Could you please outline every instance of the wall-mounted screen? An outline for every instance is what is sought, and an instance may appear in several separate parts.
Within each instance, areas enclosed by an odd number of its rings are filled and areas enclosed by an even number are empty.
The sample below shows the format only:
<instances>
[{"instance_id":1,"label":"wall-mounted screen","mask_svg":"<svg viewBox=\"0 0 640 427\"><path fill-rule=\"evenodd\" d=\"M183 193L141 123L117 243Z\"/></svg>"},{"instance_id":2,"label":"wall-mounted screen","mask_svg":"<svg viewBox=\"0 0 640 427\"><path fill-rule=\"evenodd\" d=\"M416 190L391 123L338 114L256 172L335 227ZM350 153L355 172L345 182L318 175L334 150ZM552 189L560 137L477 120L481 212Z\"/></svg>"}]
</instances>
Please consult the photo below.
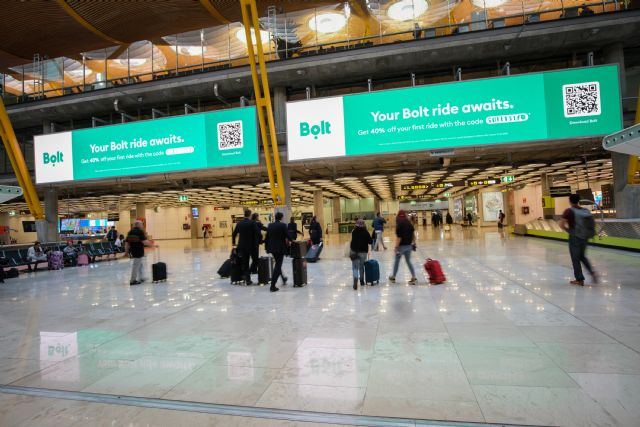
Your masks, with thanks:
<instances>
[{"instance_id":1,"label":"wall-mounted screen","mask_svg":"<svg viewBox=\"0 0 640 427\"><path fill-rule=\"evenodd\" d=\"M620 92L617 65L601 66L446 83L287 103L287 140L289 160L298 160L391 153L406 151L447 149L472 146L604 135L619 131L622 125Z\"/></svg>"}]
</instances>

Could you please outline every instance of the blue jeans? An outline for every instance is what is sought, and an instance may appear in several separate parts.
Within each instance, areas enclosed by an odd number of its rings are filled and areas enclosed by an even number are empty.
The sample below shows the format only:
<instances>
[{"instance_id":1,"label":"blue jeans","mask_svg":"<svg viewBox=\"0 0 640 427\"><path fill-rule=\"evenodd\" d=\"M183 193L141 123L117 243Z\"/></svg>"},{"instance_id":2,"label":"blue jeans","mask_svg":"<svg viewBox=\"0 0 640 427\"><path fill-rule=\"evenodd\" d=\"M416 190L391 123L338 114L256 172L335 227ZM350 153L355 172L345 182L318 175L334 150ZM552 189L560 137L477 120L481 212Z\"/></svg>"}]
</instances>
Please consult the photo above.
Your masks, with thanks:
<instances>
[{"instance_id":1,"label":"blue jeans","mask_svg":"<svg viewBox=\"0 0 640 427\"><path fill-rule=\"evenodd\" d=\"M404 256L405 259L412 276L412 278L416 277L414 269L411 263L411 259L412 245L402 245L398 247L398 251L395 256L393 271L392 277L396 276L398 270L401 257Z\"/></svg>"},{"instance_id":2,"label":"blue jeans","mask_svg":"<svg viewBox=\"0 0 640 427\"><path fill-rule=\"evenodd\" d=\"M581 266L582 262L593 277L593 269L589 261L586 257L587 240L573 236L569 236L569 249L574 272L574 276L576 280L585 281Z\"/></svg>"},{"instance_id":3,"label":"blue jeans","mask_svg":"<svg viewBox=\"0 0 640 427\"><path fill-rule=\"evenodd\" d=\"M357 252L358 257L354 260L352 260L352 266L353 278L357 280L359 278L364 281L364 264L367 259L367 252Z\"/></svg>"}]
</instances>

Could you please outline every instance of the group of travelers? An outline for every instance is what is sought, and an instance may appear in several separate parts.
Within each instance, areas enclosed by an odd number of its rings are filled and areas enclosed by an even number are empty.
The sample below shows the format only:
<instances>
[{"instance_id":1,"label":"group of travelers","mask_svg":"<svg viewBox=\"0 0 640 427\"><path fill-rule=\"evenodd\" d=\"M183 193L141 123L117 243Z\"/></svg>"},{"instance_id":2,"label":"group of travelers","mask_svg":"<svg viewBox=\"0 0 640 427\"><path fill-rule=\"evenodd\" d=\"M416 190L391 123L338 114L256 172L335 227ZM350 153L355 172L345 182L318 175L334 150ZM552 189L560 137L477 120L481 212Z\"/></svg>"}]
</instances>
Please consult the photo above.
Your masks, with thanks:
<instances>
[{"instance_id":1,"label":"group of travelers","mask_svg":"<svg viewBox=\"0 0 640 427\"><path fill-rule=\"evenodd\" d=\"M363 219L357 219L355 227L352 232L351 242L349 246L351 253L353 280L353 289L357 291L358 283L363 287L365 283L364 271L365 263L369 255L369 245L371 245L373 250L377 250L377 245L382 242L384 249L383 234L385 221L378 212L373 222L375 240L367 230ZM409 284L415 285L417 280L414 268L411 262L411 252L416 250L416 242L415 229L408 217L406 211L400 209L396 215L394 252L395 254L393 272L389 277L390 282L395 282L401 258L404 258L411 274L411 278Z\"/></svg>"}]
</instances>

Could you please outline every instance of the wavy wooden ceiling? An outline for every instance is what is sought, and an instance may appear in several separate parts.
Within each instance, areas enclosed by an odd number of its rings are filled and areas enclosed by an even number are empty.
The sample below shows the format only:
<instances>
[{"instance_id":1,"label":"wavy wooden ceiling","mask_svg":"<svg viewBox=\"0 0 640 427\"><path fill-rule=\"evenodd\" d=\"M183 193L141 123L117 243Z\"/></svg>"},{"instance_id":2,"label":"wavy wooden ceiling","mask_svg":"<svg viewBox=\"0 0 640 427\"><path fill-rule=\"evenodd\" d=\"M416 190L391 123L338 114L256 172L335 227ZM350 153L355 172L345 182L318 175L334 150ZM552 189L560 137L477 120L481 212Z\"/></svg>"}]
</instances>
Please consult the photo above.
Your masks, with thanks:
<instances>
[{"instance_id":1,"label":"wavy wooden ceiling","mask_svg":"<svg viewBox=\"0 0 640 427\"><path fill-rule=\"evenodd\" d=\"M242 22L239 0L188 0L104 1L66 0L66 4L72 11L65 10L64 0L33 0L29 1L4 1L0 10L0 69L31 62L35 53L53 58L85 52L114 45L113 40L128 43L224 24L228 22ZM290 12L339 2L327 1L256 0L260 16L266 16L267 8L272 5ZM221 19L213 17L217 13ZM93 28L88 30L86 24Z\"/></svg>"}]
</instances>

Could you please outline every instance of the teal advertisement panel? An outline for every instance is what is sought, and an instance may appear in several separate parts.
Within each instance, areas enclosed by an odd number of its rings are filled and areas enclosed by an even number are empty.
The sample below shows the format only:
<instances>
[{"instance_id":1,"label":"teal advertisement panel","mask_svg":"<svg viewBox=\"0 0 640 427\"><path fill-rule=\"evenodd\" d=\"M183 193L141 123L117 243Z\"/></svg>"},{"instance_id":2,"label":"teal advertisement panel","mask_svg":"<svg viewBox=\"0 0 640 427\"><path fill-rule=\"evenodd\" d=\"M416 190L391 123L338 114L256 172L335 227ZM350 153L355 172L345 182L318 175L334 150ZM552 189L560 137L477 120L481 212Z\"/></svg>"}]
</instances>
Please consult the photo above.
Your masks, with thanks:
<instances>
[{"instance_id":1,"label":"teal advertisement panel","mask_svg":"<svg viewBox=\"0 0 640 427\"><path fill-rule=\"evenodd\" d=\"M255 107L242 108L129 123L39 136L35 137L34 146L37 183L44 183L117 177L244 165L258 164L257 124Z\"/></svg>"},{"instance_id":2,"label":"teal advertisement panel","mask_svg":"<svg viewBox=\"0 0 640 427\"><path fill-rule=\"evenodd\" d=\"M621 129L622 121L617 65L611 65L468 81L384 91L291 103L287 104L289 160L293 160L425 150L602 135Z\"/></svg>"}]
</instances>

